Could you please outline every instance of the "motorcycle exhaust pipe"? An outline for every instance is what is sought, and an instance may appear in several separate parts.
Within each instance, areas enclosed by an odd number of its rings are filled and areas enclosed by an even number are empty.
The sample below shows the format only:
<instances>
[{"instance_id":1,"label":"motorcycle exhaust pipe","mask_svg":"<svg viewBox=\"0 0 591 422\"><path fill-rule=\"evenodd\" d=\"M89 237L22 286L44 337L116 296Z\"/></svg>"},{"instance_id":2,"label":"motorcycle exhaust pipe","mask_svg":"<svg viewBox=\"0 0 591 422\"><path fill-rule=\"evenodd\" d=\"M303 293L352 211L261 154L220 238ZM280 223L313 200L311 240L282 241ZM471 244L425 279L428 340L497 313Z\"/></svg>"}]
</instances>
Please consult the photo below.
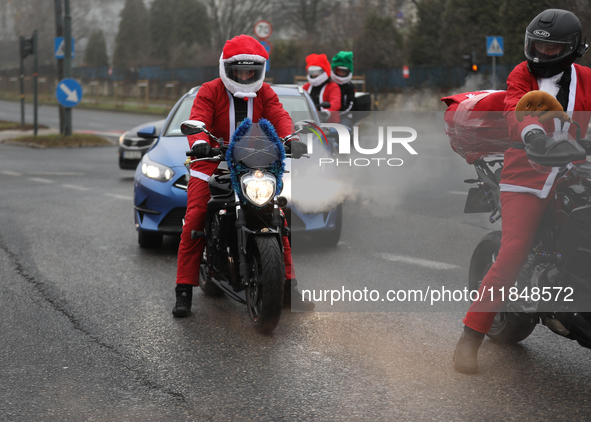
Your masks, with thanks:
<instances>
[{"instance_id":1,"label":"motorcycle exhaust pipe","mask_svg":"<svg viewBox=\"0 0 591 422\"><path fill-rule=\"evenodd\" d=\"M545 321L544 324L546 326L552 331L557 334L562 336L567 337L570 335L570 331L567 330L561 322L556 319L550 318Z\"/></svg>"}]
</instances>

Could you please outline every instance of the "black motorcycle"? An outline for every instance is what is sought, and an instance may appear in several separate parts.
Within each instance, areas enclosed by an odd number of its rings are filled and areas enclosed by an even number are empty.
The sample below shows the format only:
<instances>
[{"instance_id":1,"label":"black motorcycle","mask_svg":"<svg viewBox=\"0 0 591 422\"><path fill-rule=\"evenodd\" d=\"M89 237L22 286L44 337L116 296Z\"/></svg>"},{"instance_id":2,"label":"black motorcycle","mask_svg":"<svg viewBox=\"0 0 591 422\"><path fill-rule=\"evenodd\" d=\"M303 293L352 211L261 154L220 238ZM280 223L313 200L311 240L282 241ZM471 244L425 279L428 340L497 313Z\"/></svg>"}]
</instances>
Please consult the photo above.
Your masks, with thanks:
<instances>
[{"instance_id":1,"label":"black motorcycle","mask_svg":"<svg viewBox=\"0 0 591 422\"><path fill-rule=\"evenodd\" d=\"M210 200L207 205L205 232L191 232L191 238L205 237L206 243L200 271L200 287L204 293L213 296L226 295L239 302L247 305L251 322L257 331L267 334L273 331L280 319L283 303L285 276L282 238L286 234L285 217L280 208L286 205L286 199L279 196L283 188L282 178L285 168L285 157L300 158L306 150L305 144L292 138L294 134L282 139L278 137L273 127L268 121L261 119L258 124L252 124L250 120L246 119L237 129L227 147L223 145L223 139L214 137L201 122L188 120L182 123L181 130L184 135L192 135L203 132L219 144L221 148L212 148L207 157L197 156L192 150L186 153L197 160L226 161L227 168L221 165L209 180Z\"/></svg>"},{"instance_id":2,"label":"black motorcycle","mask_svg":"<svg viewBox=\"0 0 591 422\"><path fill-rule=\"evenodd\" d=\"M514 147L525 148L530 163L541 170L553 167L561 168L557 177L563 176L556 189L556 198L546 212L539 227L533 246L514 286L504 292L505 302L487 335L494 341L502 343L516 343L528 337L539 322L557 334L576 341L584 347L591 348L591 163L585 161L587 154L591 154L591 139L557 140L551 147L542 152L523 144L515 144ZM478 179L468 179L465 183L474 183L478 186L470 189L464 213L489 212L491 224L501 218L499 181L503 164L503 159L480 159L474 163ZM469 273L469 290L478 290L485 275L496 259L501 245L501 231L495 231L484 236L474 251L471 259Z\"/></svg>"}]
</instances>

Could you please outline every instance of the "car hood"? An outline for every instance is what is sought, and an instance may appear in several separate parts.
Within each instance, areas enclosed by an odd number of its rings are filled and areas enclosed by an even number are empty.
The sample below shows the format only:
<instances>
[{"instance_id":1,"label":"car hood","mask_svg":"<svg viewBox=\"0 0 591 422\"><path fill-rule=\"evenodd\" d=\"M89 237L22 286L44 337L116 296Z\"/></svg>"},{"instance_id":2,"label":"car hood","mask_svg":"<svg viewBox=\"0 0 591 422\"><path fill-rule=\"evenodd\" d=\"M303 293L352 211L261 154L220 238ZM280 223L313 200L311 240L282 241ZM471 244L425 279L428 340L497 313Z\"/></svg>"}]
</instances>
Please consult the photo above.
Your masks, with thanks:
<instances>
[{"instance_id":1,"label":"car hood","mask_svg":"<svg viewBox=\"0 0 591 422\"><path fill-rule=\"evenodd\" d=\"M186 137L161 137L158 142L148 153L150 159L164 165L171 167L177 167L184 166L184 163L187 157L186 152L190 150L188 141Z\"/></svg>"}]
</instances>

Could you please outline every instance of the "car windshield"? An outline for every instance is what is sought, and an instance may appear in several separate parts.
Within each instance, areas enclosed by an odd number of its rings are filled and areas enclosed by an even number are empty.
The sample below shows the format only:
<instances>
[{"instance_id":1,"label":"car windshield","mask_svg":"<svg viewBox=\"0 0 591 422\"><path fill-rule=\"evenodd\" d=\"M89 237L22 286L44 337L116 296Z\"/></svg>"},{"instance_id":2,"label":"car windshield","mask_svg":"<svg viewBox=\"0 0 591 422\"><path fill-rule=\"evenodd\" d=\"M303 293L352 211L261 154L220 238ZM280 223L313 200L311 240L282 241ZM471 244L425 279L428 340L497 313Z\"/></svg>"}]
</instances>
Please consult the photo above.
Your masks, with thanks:
<instances>
[{"instance_id":1,"label":"car windshield","mask_svg":"<svg viewBox=\"0 0 591 422\"><path fill-rule=\"evenodd\" d=\"M172 117L170 123L169 123L164 136L168 137L172 137L177 136L182 137L186 136L181 133L180 126L182 122L189 119L193 102L195 97L186 97L181 103Z\"/></svg>"},{"instance_id":2,"label":"car windshield","mask_svg":"<svg viewBox=\"0 0 591 422\"><path fill-rule=\"evenodd\" d=\"M279 100L283 105L284 109L292 116L297 111L298 120L304 119L308 119L313 120L313 116L308 103L304 97L300 96L279 96Z\"/></svg>"},{"instance_id":3,"label":"car windshield","mask_svg":"<svg viewBox=\"0 0 591 422\"><path fill-rule=\"evenodd\" d=\"M192 106L194 101L194 97L186 97L177 108L168 125L164 137L184 137L180 130L180 126L182 122L189 119ZM300 96L279 96L279 100L283 105L284 109L291 115L295 112L297 112L297 120L306 119L313 119L313 115L305 98Z\"/></svg>"}]
</instances>

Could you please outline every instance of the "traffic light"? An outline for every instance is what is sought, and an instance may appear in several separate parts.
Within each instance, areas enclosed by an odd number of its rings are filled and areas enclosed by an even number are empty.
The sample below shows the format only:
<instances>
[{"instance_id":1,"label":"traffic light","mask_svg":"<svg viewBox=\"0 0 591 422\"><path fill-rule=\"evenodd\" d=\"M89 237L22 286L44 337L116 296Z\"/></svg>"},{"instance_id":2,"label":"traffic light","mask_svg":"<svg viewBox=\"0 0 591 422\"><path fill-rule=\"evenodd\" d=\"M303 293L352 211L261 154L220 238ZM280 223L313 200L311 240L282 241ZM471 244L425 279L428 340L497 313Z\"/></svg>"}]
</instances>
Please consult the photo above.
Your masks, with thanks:
<instances>
[{"instance_id":1,"label":"traffic light","mask_svg":"<svg viewBox=\"0 0 591 422\"><path fill-rule=\"evenodd\" d=\"M20 56L21 60L23 60L29 55L35 54L34 53L34 39L33 37L29 38L26 38L22 36L20 38Z\"/></svg>"},{"instance_id":2,"label":"traffic light","mask_svg":"<svg viewBox=\"0 0 591 422\"><path fill-rule=\"evenodd\" d=\"M475 73L479 72L478 71L478 66L476 58L476 54L477 53L473 52L470 54L466 54L462 55L463 64L464 68L470 72Z\"/></svg>"}]
</instances>

